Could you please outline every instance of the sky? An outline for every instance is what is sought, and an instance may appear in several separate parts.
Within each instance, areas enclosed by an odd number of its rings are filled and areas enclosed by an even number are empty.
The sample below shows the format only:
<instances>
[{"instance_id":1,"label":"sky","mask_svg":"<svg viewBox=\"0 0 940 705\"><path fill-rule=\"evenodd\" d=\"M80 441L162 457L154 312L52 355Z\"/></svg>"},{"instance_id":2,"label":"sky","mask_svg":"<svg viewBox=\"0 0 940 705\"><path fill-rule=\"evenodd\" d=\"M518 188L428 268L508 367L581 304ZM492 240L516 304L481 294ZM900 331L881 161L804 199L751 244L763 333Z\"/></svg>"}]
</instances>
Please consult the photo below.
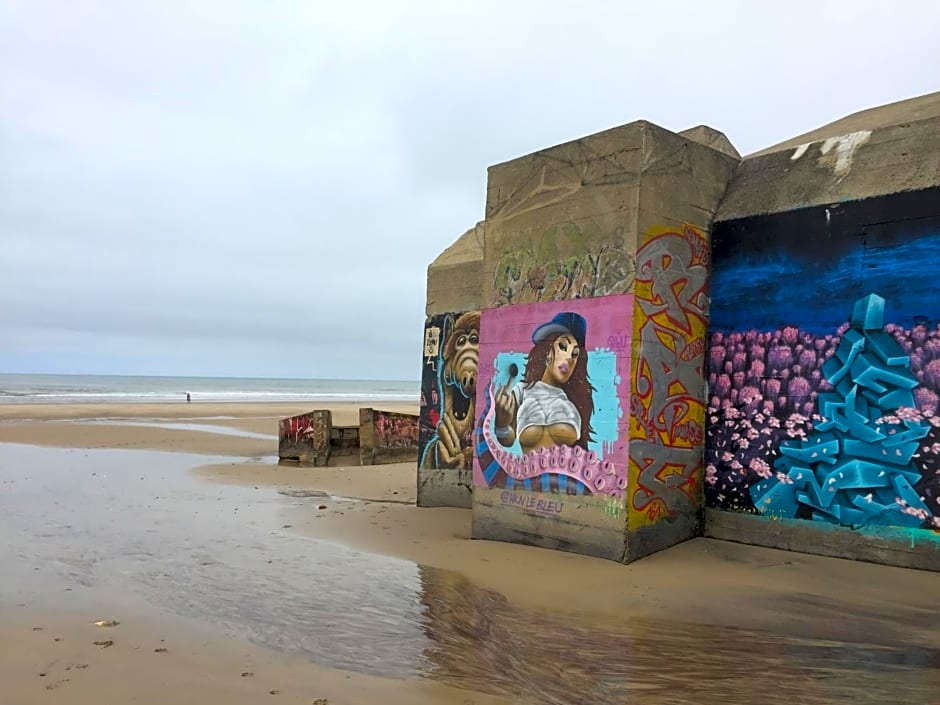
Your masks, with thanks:
<instances>
[{"instance_id":1,"label":"sky","mask_svg":"<svg viewBox=\"0 0 940 705\"><path fill-rule=\"evenodd\" d=\"M443 2L331 2L272 0L0 1L0 372L135 374L416 380L420 377L426 267L442 250L483 216L487 166L640 118L677 131L705 123L723 131L744 155L858 110L938 89L940 3L851 1L734 2Z\"/></svg>"}]
</instances>

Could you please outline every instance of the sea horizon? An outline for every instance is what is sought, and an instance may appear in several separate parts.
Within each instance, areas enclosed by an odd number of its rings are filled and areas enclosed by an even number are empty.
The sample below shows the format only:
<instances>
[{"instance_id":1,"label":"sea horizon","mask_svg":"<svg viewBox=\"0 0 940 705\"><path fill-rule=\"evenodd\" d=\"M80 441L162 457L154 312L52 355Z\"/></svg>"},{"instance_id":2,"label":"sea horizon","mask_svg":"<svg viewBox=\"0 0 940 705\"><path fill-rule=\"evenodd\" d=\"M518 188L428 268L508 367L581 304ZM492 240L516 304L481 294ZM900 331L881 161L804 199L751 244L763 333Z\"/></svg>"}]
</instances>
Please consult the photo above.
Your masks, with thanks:
<instances>
[{"instance_id":1,"label":"sea horizon","mask_svg":"<svg viewBox=\"0 0 940 705\"><path fill-rule=\"evenodd\" d=\"M48 373L0 373L0 404L53 403L153 403L185 401L187 393L193 402L295 402L310 401L331 402L350 401L373 402L418 402L420 394L419 381L248 377L222 377L155 375L64 374Z\"/></svg>"}]
</instances>

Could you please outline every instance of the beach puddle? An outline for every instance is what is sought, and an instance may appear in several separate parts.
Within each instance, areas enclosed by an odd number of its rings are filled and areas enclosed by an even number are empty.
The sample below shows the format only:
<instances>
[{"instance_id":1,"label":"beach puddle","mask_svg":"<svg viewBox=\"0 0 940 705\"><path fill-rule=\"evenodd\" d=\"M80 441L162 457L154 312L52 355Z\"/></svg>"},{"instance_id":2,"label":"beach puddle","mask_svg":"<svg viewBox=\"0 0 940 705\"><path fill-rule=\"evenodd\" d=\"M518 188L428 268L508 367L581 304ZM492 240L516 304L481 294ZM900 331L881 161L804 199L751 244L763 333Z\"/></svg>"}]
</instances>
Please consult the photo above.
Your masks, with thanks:
<instances>
[{"instance_id":1,"label":"beach puddle","mask_svg":"<svg viewBox=\"0 0 940 705\"><path fill-rule=\"evenodd\" d=\"M116 609L144 603L165 611L195 618L268 647L302 655L322 665L393 678L428 678L474 691L505 695L520 703L644 703L856 703L931 702L940 687L940 655L929 649L807 639L679 622L626 619L614 614L599 622L523 608L466 580L462 575L300 536L281 524L285 509L303 498L280 495L277 491L198 482L185 473L191 466L206 463L206 457L144 451L53 449L4 444L0 449L0 545L0 604L43 605L78 592L113 595ZM126 614L107 615L126 622Z\"/></svg>"}]
</instances>

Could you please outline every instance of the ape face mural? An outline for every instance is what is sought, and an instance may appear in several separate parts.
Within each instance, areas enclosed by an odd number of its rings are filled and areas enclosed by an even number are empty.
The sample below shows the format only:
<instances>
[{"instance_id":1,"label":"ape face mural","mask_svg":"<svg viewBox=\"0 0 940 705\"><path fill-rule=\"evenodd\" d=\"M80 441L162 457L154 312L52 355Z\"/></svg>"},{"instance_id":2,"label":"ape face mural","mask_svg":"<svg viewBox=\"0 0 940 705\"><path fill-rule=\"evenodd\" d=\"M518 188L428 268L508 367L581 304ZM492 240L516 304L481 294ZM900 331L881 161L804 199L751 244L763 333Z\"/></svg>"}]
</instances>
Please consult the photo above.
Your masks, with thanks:
<instances>
[{"instance_id":1,"label":"ape face mural","mask_svg":"<svg viewBox=\"0 0 940 705\"><path fill-rule=\"evenodd\" d=\"M628 400L632 295L622 295L595 299L502 307L482 312L481 377L477 392L478 424L476 436L475 484L488 487L517 487L530 490L576 494L599 493L622 497L627 487L626 422L620 400Z\"/></svg>"},{"instance_id":2,"label":"ape face mural","mask_svg":"<svg viewBox=\"0 0 940 705\"><path fill-rule=\"evenodd\" d=\"M470 312L462 315L456 320L453 331L447 336L443 358L443 377L445 385L450 388L449 401L449 410L454 419L461 421L472 415L472 407L476 391L476 381L478 372L479 352L479 312ZM460 394L453 394L454 390Z\"/></svg>"},{"instance_id":3,"label":"ape face mural","mask_svg":"<svg viewBox=\"0 0 940 705\"><path fill-rule=\"evenodd\" d=\"M467 312L462 314L445 314L428 318L425 330L425 363L422 378L421 417L421 468L435 468L470 469L473 454L471 440L473 430L479 359L480 329L480 312Z\"/></svg>"}]
</instances>

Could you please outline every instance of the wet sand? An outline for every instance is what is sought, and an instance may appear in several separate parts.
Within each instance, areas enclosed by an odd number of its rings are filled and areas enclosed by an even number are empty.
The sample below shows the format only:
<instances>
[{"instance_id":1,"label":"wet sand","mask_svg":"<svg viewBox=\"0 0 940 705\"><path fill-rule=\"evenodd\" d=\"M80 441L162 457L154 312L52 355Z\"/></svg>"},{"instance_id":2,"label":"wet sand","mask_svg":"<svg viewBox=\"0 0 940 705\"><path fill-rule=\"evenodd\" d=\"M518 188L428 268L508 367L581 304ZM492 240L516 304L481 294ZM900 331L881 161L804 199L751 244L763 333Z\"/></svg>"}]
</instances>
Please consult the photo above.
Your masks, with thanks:
<instances>
[{"instance_id":1,"label":"wet sand","mask_svg":"<svg viewBox=\"0 0 940 705\"><path fill-rule=\"evenodd\" d=\"M142 705L195 704L255 705L260 702L314 705L365 703L388 703L392 705L451 703L506 704L508 699L475 694L468 700L466 692L431 681L409 681L371 676L318 666L299 656L254 646L237 637L228 637L191 621L171 617L147 618L138 607L129 622L110 628L99 628L87 620L87 615L114 612L89 607L80 615L45 609L41 615L4 612L0 640L0 702L11 705L34 703L66 703L70 705L101 705L105 703L138 703Z\"/></svg>"},{"instance_id":2,"label":"wet sand","mask_svg":"<svg viewBox=\"0 0 940 705\"><path fill-rule=\"evenodd\" d=\"M330 408L334 425L358 425L358 403L303 404L182 403L177 404L95 404L73 405L49 404L0 404L0 442L13 442L65 448L120 448L145 449L234 456L248 458L277 454L277 420L318 408ZM255 434L268 434L268 438L239 437L228 434L185 429L187 423ZM418 413L415 404L383 404L380 408L392 411ZM163 427L132 425L141 422L172 422ZM91 419L110 422L106 424L80 423Z\"/></svg>"},{"instance_id":3,"label":"wet sand","mask_svg":"<svg viewBox=\"0 0 940 705\"><path fill-rule=\"evenodd\" d=\"M361 468L304 469L276 464L276 418L307 409L277 405L191 405L184 408L147 407L23 409L19 416L0 406L0 555L5 575L0 587L0 703L209 702L372 703L521 703L930 702L940 688L940 575L697 539L628 566L571 554L468 539L469 510L415 508L414 464ZM118 619L117 627L94 627L97 619ZM343 407L340 414L355 419L356 407Z\"/></svg>"},{"instance_id":4,"label":"wet sand","mask_svg":"<svg viewBox=\"0 0 940 705\"><path fill-rule=\"evenodd\" d=\"M426 565L459 572L476 584L503 594L515 604L534 609L558 611L598 620L651 618L752 629L765 629L792 636L867 641L875 634L881 644L905 644L916 634L918 641L940 648L940 615L932 608L940 591L940 575L697 538L628 566L580 555L504 543L469 540L470 510L415 507L414 467L410 464L312 471L260 463L222 463L196 467L191 474L213 481L275 488L291 500L282 513L294 531ZM320 495L365 500L356 502L331 501Z\"/></svg>"}]
</instances>

